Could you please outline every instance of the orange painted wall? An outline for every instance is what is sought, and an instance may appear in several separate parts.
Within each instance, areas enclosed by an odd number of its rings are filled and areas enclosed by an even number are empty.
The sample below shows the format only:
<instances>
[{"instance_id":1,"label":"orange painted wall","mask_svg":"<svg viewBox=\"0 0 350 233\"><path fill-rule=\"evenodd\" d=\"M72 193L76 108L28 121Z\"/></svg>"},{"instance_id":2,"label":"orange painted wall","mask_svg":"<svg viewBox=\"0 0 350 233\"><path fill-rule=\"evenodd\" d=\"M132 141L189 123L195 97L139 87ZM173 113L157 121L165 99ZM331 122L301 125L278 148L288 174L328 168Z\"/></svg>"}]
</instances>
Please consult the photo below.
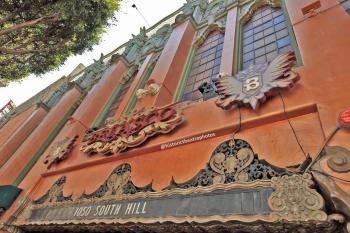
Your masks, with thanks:
<instances>
[{"instance_id":1,"label":"orange painted wall","mask_svg":"<svg viewBox=\"0 0 350 233\"><path fill-rule=\"evenodd\" d=\"M171 103L176 90L176 87L179 81L188 55L190 51L193 39L196 32L193 24L190 19L176 26L167 42L151 75L149 79L154 79L156 83L160 85L160 89L157 95L153 96L148 96L141 100L136 104L136 108L140 109L144 107L159 106L163 106Z\"/></svg>"},{"instance_id":2,"label":"orange painted wall","mask_svg":"<svg viewBox=\"0 0 350 233\"><path fill-rule=\"evenodd\" d=\"M58 104L49 112L47 116L18 149L3 167L0 168L0 185L4 185L11 184L15 180L22 170L32 158L32 157L49 135L54 129L67 111L75 102L79 97L81 93L75 89L71 89L70 91L66 93Z\"/></svg>"},{"instance_id":3,"label":"orange painted wall","mask_svg":"<svg viewBox=\"0 0 350 233\"><path fill-rule=\"evenodd\" d=\"M10 135L19 127L33 112L36 108L36 107L34 104L32 107L28 108L28 109L12 119L7 123L0 129L0 145L1 145L6 142L6 140L8 137Z\"/></svg>"},{"instance_id":4,"label":"orange painted wall","mask_svg":"<svg viewBox=\"0 0 350 233\"><path fill-rule=\"evenodd\" d=\"M3 166L10 157L25 140L31 133L40 123L42 120L47 114L47 110L39 106L38 106L26 120L21 124L19 126L15 131L8 135L7 139L4 139L5 142L0 146L0 167Z\"/></svg>"},{"instance_id":5,"label":"orange painted wall","mask_svg":"<svg viewBox=\"0 0 350 233\"><path fill-rule=\"evenodd\" d=\"M97 115L102 109L109 96L112 94L113 88L110 88L117 84L122 76L126 71L127 67L123 61L119 60L114 64L105 72L100 81L87 95L72 116L70 121L66 123L64 127L44 153L46 156L50 151L51 147L57 142L67 137L73 137L78 134L79 138L78 141L81 141L86 131L86 126L91 126L94 120ZM38 161L30 172L26 177L21 183L19 187L26 191L30 189L47 169L45 164L42 162L45 160L45 156L42 156Z\"/></svg>"},{"instance_id":6,"label":"orange painted wall","mask_svg":"<svg viewBox=\"0 0 350 233\"><path fill-rule=\"evenodd\" d=\"M104 181L115 167L123 163L129 163L132 167L132 180L136 186L145 186L153 180L153 186L157 191L168 185L172 176L178 182L183 182L188 180L198 173L200 169L204 168L216 146L229 138L238 125L238 110L225 111L216 107L213 99L208 101L188 104L184 103L177 105L183 107L183 113L187 121L170 134L154 137L140 147L109 157L98 155L90 157L79 152L80 140L66 161L45 172L40 161L35 169L36 173L33 177L43 176L32 191L28 190L30 197L35 199L44 194L59 177L66 175L67 179L63 194L78 197L85 191L89 193L95 191ZM293 90L283 93L286 104L286 111L296 132L297 136L306 152L315 157L325 138L336 125L337 114L342 110L350 107L350 68L348 64L350 51L350 18L335 0L323 0L319 14L311 18L301 15L301 8L311 1L305 0L285 0L296 38L301 54L303 65L295 69L300 75L301 79ZM304 156L299 147L284 114L281 98L274 97L255 112L243 106L242 110L242 130L235 136L247 141L258 155L260 159L264 159L272 165L283 167L293 166L303 162ZM175 90L178 81L168 72L170 66L160 65L166 63L178 68L183 64L184 59L176 59L180 63L173 64L169 61L173 59L174 54L168 56L162 55L158 67L151 77L168 89ZM161 144L200 134L213 131L218 137L165 150L160 150ZM84 113L85 109L102 103L91 94L84 101L74 115L84 123L90 122L91 117ZM329 144L342 146L350 149L350 131L341 130ZM170 102L164 93L164 99L160 101L162 93L147 102L138 102L138 107L145 106L162 105ZM76 122L70 126L66 126L61 135L71 135L75 132L83 132L83 127ZM29 189L34 185L26 179L20 186ZM350 194L350 186L343 183L337 184ZM182 34L172 34L173 39L179 41ZM173 77L171 82L166 82L160 77ZM340 176L349 180L350 173L345 173ZM190 35L186 40L193 42ZM98 95L98 91L94 91L94 95ZM169 97L172 91L168 90Z\"/></svg>"}]
</instances>

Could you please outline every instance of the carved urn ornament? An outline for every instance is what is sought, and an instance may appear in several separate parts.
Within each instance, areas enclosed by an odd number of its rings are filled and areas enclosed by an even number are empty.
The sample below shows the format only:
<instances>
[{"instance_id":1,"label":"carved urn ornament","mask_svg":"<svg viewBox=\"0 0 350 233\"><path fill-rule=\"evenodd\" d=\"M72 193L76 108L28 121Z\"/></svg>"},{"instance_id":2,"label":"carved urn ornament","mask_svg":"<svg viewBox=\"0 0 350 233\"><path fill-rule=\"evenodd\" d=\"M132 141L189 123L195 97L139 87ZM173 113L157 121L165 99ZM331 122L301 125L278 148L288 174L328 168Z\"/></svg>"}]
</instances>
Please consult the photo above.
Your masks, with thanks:
<instances>
[{"instance_id":1,"label":"carved urn ornament","mask_svg":"<svg viewBox=\"0 0 350 233\"><path fill-rule=\"evenodd\" d=\"M45 157L44 164L48 164L47 165L48 170L53 164L56 164L66 159L73 148L75 142L78 137L78 135L74 135L76 136L70 138L68 137L60 141L56 142L50 150L49 154Z\"/></svg>"},{"instance_id":2,"label":"carved urn ornament","mask_svg":"<svg viewBox=\"0 0 350 233\"><path fill-rule=\"evenodd\" d=\"M224 74L219 74L218 78L216 81L216 85L219 96L216 102L216 105L224 109L228 109L235 104L246 104L251 106L255 110L258 108L259 104L265 101L267 96L274 96L279 90L291 88L299 79L299 74L291 70L295 60L295 55L293 51L283 54L276 57L270 64L250 65L247 70L241 71L235 76L231 76Z\"/></svg>"}]
</instances>

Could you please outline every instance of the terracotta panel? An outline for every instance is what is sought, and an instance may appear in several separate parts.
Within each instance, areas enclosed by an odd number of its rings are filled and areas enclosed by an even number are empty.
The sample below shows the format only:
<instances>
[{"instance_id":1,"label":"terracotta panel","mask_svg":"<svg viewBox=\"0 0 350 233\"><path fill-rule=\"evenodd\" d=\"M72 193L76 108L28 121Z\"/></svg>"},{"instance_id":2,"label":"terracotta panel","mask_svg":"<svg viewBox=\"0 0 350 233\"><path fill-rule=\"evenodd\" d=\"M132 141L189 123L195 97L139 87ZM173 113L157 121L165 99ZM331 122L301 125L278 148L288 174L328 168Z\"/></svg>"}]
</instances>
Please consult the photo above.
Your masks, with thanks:
<instances>
[{"instance_id":1,"label":"terracotta panel","mask_svg":"<svg viewBox=\"0 0 350 233\"><path fill-rule=\"evenodd\" d=\"M8 135L8 139L0 146L0 167L4 164L23 142L39 124L46 115L47 114L47 110L43 109L42 107L38 107L14 132Z\"/></svg>"},{"instance_id":2,"label":"terracotta panel","mask_svg":"<svg viewBox=\"0 0 350 233\"><path fill-rule=\"evenodd\" d=\"M139 84L144 76L145 72L146 72L149 65L151 59L153 55L153 53L149 54L148 54L143 63L140 69L137 73L136 76L132 82L132 83L119 106L115 115L113 116L116 118L120 117L120 116L124 111L128 104L131 98L134 94L136 91L136 89Z\"/></svg>"},{"instance_id":3,"label":"terracotta panel","mask_svg":"<svg viewBox=\"0 0 350 233\"><path fill-rule=\"evenodd\" d=\"M72 117L75 119L79 119L84 125L90 126L98 115L103 109L104 104L105 105L122 76L127 70L127 66L122 60L118 60L117 62L109 67L103 75L99 82L91 89L78 108Z\"/></svg>"},{"instance_id":4,"label":"terracotta panel","mask_svg":"<svg viewBox=\"0 0 350 233\"><path fill-rule=\"evenodd\" d=\"M236 34L237 12L237 6L228 11L226 20L226 24L224 41L224 45L221 59L220 72L221 73L223 73L232 74L233 70L234 58L235 42Z\"/></svg>"},{"instance_id":5,"label":"terracotta panel","mask_svg":"<svg viewBox=\"0 0 350 233\"><path fill-rule=\"evenodd\" d=\"M4 166L0 168L0 184L2 185L11 184L15 180L22 170L32 158L32 157L37 151L46 139L52 132L71 106L72 106L79 97L82 94L74 88L65 94L58 104L49 112L45 118L13 155Z\"/></svg>"},{"instance_id":6,"label":"terracotta panel","mask_svg":"<svg viewBox=\"0 0 350 233\"><path fill-rule=\"evenodd\" d=\"M33 106L29 108L25 111L13 118L3 126L0 130L0 145L1 145L7 141L5 140L9 137L7 136L10 135L14 132L15 132L18 127L33 113L36 108L36 107L34 104Z\"/></svg>"},{"instance_id":7,"label":"terracotta panel","mask_svg":"<svg viewBox=\"0 0 350 233\"><path fill-rule=\"evenodd\" d=\"M181 24L176 26L173 31L165 46L157 63L152 73L150 78L154 79L161 87L160 91L157 96L151 97L147 97L144 99L149 99L151 100L146 100L141 104L137 104L137 108L148 106L160 106L172 103L172 98L175 93L178 83L185 65L186 59L190 51L195 33L195 28L190 20L187 20Z\"/></svg>"}]
</instances>

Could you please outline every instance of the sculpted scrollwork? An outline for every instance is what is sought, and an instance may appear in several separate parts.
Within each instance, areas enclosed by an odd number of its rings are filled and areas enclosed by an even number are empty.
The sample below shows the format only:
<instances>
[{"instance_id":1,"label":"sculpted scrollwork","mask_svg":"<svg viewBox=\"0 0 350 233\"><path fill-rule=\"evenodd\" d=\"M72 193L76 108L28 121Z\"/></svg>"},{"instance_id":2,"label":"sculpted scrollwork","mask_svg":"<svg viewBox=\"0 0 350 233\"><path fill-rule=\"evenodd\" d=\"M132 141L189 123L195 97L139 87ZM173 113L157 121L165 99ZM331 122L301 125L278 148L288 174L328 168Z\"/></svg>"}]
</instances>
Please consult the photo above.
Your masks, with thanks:
<instances>
[{"instance_id":1,"label":"sculpted scrollwork","mask_svg":"<svg viewBox=\"0 0 350 233\"><path fill-rule=\"evenodd\" d=\"M67 137L64 139L55 143L51 148L49 154L45 157L44 164L46 164L48 169L54 164L57 164L62 161L66 159L73 148L75 142L78 137L78 135L73 136L75 137Z\"/></svg>"},{"instance_id":2,"label":"sculpted scrollwork","mask_svg":"<svg viewBox=\"0 0 350 233\"><path fill-rule=\"evenodd\" d=\"M345 148L333 146L334 147L328 147L326 148L327 154L332 155L328 157L327 164L329 167L331 169L336 172L341 173L343 173L350 172L350 150L349 150Z\"/></svg>"},{"instance_id":3,"label":"sculpted scrollwork","mask_svg":"<svg viewBox=\"0 0 350 233\"><path fill-rule=\"evenodd\" d=\"M143 89L139 89L136 91L136 95L138 99L142 99L149 95L152 96L156 95L159 92L160 86L152 79L147 82L145 87Z\"/></svg>"},{"instance_id":4,"label":"sculpted scrollwork","mask_svg":"<svg viewBox=\"0 0 350 233\"><path fill-rule=\"evenodd\" d=\"M174 179L166 189L195 187L202 186L207 186L217 184L226 184L236 182L248 182L258 180L268 180L274 177L278 177L284 174L289 174L285 170L274 167L263 160L259 160L257 156L253 151L249 144L243 140L239 139L232 140L229 140L222 143L215 149L206 167L202 170L192 179L184 183L177 183Z\"/></svg>"},{"instance_id":5,"label":"sculpted scrollwork","mask_svg":"<svg viewBox=\"0 0 350 233\"><path fill-rule=\"evenodd\" d=\"M151 36L144 45L142 51L142 56L146 55L146 54L155 49L158 49L164 46L170 36L171 32L172 32L172 28L170 24L166 24L164 25L156 31L156 33Z\"/></svg>"},{"instance_id":6,"label":"sculpted scrollwork","mask_svg":"<svg viewBox=\"0 0 350 233\"><path fill-rule=\"evenodd\" d=\"M303 175L295 175L289 176L275 177L271 179L272 187L275 191L271 195L269 198L268 203L272 211L271 216L281 220L283 219L291 221L303 221L314 220L325 221L327 218L327 214L322 210L324 206L324 201L322 197L316 190L312 189L313 182L311 179L311 175L307 173Z\"/></svg>"},{"instance_id":7,"label":"sculpted scrollwork","mask_svg":"<svg viewBox=\"0 0 350 233\"><path fill-rule=\"evenodd\" d=\"M149 138L157 134L164 134L168 133L183 122L184 118L179 109L172 107L166 107L164 108L153 108L134 112L115 121L114 124L110 124L104 128L93 132L84 137L84 142L81 148L81 151L88 154L101 153L107 155L116 154L128 148L137 146L141 144Z\"/></svg>"},{"instance_id":8,"label":"sculpted scrollwork","mask_svg":"<svg viewBox=\"0 0 350 233\"><path fill-rule=\"evenodd\" d=\"M102 53L98 61L94 59L94 63L86 68L82 77L79 78L76 82L83 88L87 90L88 90L100 80L103 74L107 67L103 60L104 57Z\"/></svg>"},{"instance_id":9,"label":"sculpted scrollwork","mask_svg":"<svg viewBox=\"0 0 350 233\"><path fill-rule=\"evenodd\" d=\"M125 194L132 194L140 192L148 192L153 191L152 184L150 184L144 187L137 187L132 183L131 178L131 166L128 164L122 164L115 168L103 184L94 192L90 194L83 194L79 199L85 199L98 198L107 197Z\"/></svg>"},{"instance_id":10,"label":"sculpted scrollwork","mask_svg":"<svg viewBox=\"0 0 350 233\"><path fill-rule=\"evenodd\" d=\"M64 176L63 176L55 182L47 192L47 193L38 199L33 202L36 204L45 204L50 203L61 202L69 200L73 200L71 198L71 196L65 197L63 193L63 191L64 185L66 181L66 177Z\"/></svg>"},{"instance_id":11,"label":"sculpted scrollwork","mask_svg":"<svg viewBox=\"0 0 350 233\"><path fill-rule=\"evenodd\" d=\"M250 65L246 70L240 71L237 75L233 76L219 73L218 78L215 82L219 96L216 102L217 106L224 109L228 109L235 104L243 104L250 105L255 111L267 98L265 97L276 95L281 90L287 90L293 87L300 78L298 73L293 70L293 65L296 59L293 51L278 55L270 64Z\"/></svg>"},{"instance_id":12,"label":"sculpted scrollwork","mask_svg":"<svg viewBox=\"0 0 350 233\"><path fill-rule=\"evenodd\" d=\"M137 56L141 54L142 49L148 38L146 34L146 30L145 27L141 27L138 35L132 35L133 38L128 42L126 47L122 55L124 55L128 62L133 62L137 57Z\"/></svg>"}]
</instances>

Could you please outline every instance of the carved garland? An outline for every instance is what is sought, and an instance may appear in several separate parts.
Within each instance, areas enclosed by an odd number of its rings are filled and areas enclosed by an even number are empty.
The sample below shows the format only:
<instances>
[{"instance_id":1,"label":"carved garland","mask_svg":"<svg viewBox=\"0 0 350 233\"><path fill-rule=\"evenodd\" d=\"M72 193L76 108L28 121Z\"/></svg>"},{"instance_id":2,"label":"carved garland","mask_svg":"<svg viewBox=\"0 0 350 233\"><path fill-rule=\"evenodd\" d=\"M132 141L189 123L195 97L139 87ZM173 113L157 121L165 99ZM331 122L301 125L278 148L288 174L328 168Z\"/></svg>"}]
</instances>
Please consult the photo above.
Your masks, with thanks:
<instances>
[{"instance_id":1,"label":"carved garland","mask_svg":"<svg viewBox=\"0 0 350 233\"><path fill-rule=\"evenodd\" d=\"M157 134L165 134L170 132L184 121L184 118L179 109L172 107L167 107L163 108L154 108L133 113L129 116L125 116L120 119L110 123L105 128L92 132L84 137L84 142L81 148L81 151L90 155L98 152L107 155L118 153L128 148L137 146L141 144L151 137Z\"/></svg>"}]
</instances>

